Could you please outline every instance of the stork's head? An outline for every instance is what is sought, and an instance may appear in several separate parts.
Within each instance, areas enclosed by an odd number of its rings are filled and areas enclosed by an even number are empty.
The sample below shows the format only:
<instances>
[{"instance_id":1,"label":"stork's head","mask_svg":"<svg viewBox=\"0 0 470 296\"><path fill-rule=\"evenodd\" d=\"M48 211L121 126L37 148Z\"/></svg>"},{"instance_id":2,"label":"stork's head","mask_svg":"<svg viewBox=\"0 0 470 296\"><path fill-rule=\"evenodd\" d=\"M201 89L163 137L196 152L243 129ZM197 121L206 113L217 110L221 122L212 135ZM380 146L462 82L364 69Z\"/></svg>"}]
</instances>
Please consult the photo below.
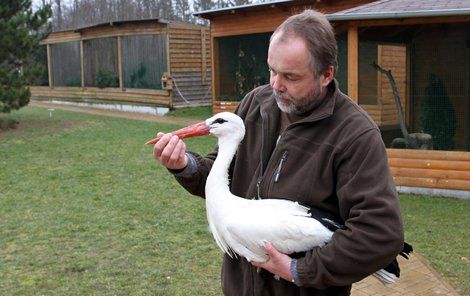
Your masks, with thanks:
<instances>
[{"instance_id":1,"label":"stork's head","mask_svg":"<svg viewBox=\"0 0 470 296\"><path fill-rule=\"evenodd\" d=\"M205 120L205 124L210 127L210 134L211 134L219 138L224 137L230 136L234 136L243 138L245 131L245 129L243 121L240 117L233 113L229 112L223 112L215 115Z\"/></svg>"},{"instance_id":2,"label":"stork's head","mask_svg":"<svg viewBox=\"0 0 470 296\"><path fill-rule=\"evenodd\" d=\"M177 136L181 139L205 135L212 134L220 139L223 138L231 138L240 141L243 139L245 133L245 129L243 121L240 117L233 113L229 112L221 112L203 121L178 130L170 133ZM145 143L146 144L155 144L160 138L160 136Z\"/></svg>"}]
</instances>

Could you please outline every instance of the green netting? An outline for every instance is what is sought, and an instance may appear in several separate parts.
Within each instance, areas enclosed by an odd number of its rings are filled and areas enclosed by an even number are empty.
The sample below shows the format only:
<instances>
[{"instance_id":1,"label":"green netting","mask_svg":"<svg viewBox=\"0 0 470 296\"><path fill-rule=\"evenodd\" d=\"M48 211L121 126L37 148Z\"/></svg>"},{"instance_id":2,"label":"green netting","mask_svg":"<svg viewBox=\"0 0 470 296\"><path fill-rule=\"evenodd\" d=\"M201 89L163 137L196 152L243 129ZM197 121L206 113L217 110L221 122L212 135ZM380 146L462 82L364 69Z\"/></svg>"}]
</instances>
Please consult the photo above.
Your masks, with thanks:
<instances>
[{"instance_id":1,"label":"green netting","mask_svg":"<svg viewBox=\"0 0 470 296\"><path fill-rule=\"evenodd\" d=\"M122 58L123 84L125 88L161 89L161 77L163 73L167 71L167 52L166 54L167 40L166 35L151 35L125 36L121 38Z\"/></svg>"},{"instance_id":2,"label":"green netting","mask_svg":"<svg viewBox=\"0 0 470 296\"><path fill-rule=\"evenodd\" d=\"M339 84L340 88L343 93L347 93L348 89L347 77L348 73L347 56L347 35L348 34L344 33L336 36L337 42L338 51L337 56L338 67L336 72L335 77Z\"/></svg>"},{"instance_id":3,"label":"green netting","mask_svg":"<svg viewBox=\"0 0 470 296\"><path fill-rule=\"evenodd\" d=\"M219 100L226 101L239 101L250 91L256 87L264 84L269 83L269 73L267 63L267 54L269 43L270 33L268 34L254 34L230 37L217 38L219 49L219 70L220 92L217 96Z\"/></svg>"},{"instance_id":4,"label":"green netting","mask_svg":"<svg viewBox=\"0 0 470 296\"><path fill-rule=\"evenodd\" d=\"M372 66L373 62L377 62L378 56L378 43L369 41L361 41L359 44L359 58L358 65L360 70L358 74L359 88L359 96L358 103L361 105L378 105L377 90L377 80L378 72Z\"/></svg>"},{"instance_id":5,"label":"green netting","mask_svg":"<svg viewBox=\"0 0 470 296\"><path fill-rule=\"evenodd\" d=\"M428 25L410 25L363 28L359 37L359 104L371 104L374 99L372 95L367 99L367 92L371 94L377 91L377 81L371 78L376 75L368 63L378 56L375 46L381 45L397 45L406 46L406 70L391 73L396 77L406 77L406 89L405 93L407 105L403 106L406 118L405 123L408 133L413 134L429 134L432 138L433 150L470 151L470 41L468 33L470 29L470 24L430 24ZM389 148L393 140L405 137L397 124L393 126L380 126L385 143ZM388 86L388 79L382 74L382 87ZM409 139L402 142L407 145L411 143ZM415 145L402 148L420 148ZM393 57L388 55L388 65Z\"/></svg>"},{"instance_id":6,"label":"green netting","mask_svg":"<svg viewBox=\"0 0 470 296\"><path fill-rule=\"evenodd\" d=\"M51 69L52 82L52 86L81 86L80 73L80 41L74 41L72 42L68 42L53 44L50 45Z\"/></svg>"},{"instance_id":7,"label":"green netting","mask_svg":"<svg viewBox=\"0 0 470 296\"><path fill-rule=\"evenodd\" d=\"M87 40L83 42L84 52L84 72L85 86L91 86L103 88L104 87L119 87L118 72L117 47L117 37L110 37L108 38L103 38Z\"/></svg>"},{"instance_id":8,"label":"green netting","mask_svg":"<svg viewBox=\"0 0 470 296\"><path fill-rule=\"evenodd\" d=\"M49 84L48 78L47 63L47 50L46 45L41 45L38 50L36 54L25 66L27 67L30 65L36 66L38 63L41 67L41 73L39 77L33 81L32 80L32 85L35 86L48 86Z\"/></svg>"}]
</instances>

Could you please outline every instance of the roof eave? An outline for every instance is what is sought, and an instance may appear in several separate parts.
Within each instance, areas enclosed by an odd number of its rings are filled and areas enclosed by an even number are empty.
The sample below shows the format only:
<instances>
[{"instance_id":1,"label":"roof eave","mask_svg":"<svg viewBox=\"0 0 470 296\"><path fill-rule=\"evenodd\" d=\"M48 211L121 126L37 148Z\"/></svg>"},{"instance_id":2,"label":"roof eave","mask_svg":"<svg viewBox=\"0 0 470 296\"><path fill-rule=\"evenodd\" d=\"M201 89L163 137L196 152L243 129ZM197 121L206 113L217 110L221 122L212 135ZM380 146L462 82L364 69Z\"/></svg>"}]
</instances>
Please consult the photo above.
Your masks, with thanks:
<instances>
[{"instance_id":1,"label":"roof eave","mask_svg":"<svg viewBox=\"0 0 470 296\"><path fill-rule=\"evenodd\" d=\"M241 11L245 10L254 9L267 6L273 7L277 5L282 5L288 3L294 2L294 0L280 0L276 1L267 2L259 3L255 3L237 6L228 7L201 11L193 13L193 15L199 17L208 19L215 15L217 15L227 13L232 13L237 11Z\"/></svg>"},{"instance_id":2,"label":"roof eave","mask_svg":"<svg viewBox=\"0 0 470 296\"><path fill-rule=\"evenodd\" d=\"M330 21L349 21L362 20L385 19L415 18L436 17L461 16L465 16L470 15L470 8L468 9L459 9L437 10L415 11L386 12L376 13L336 13L327 15L327 19Z\"/></svg>"}]
</instances>

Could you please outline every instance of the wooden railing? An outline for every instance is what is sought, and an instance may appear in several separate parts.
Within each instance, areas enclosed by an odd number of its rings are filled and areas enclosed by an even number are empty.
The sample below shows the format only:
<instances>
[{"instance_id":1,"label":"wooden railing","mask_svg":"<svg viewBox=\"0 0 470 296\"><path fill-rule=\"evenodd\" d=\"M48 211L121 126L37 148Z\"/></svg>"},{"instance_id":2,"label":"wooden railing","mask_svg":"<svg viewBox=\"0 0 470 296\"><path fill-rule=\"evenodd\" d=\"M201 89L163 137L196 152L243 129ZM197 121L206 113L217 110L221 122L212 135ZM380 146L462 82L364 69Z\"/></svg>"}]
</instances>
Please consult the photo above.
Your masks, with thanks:
<instances>
[{"instance_id":1,"label":"wooden railing","mask_svg":"<svg viewBox=\"0 0 470 296\"><path fill-rule=\"evenodd\" d=\"M139 105L153 106L172 107L172 95L171 91L165 90L139 89L102 88L90 87L85 88L77 87L56 87L52 88L46 87L31 87L31 97L34 99L45 99L49 100L53 99L62 100L70 100L101 102L124 104Z\"/></svg>"}]
</instances>

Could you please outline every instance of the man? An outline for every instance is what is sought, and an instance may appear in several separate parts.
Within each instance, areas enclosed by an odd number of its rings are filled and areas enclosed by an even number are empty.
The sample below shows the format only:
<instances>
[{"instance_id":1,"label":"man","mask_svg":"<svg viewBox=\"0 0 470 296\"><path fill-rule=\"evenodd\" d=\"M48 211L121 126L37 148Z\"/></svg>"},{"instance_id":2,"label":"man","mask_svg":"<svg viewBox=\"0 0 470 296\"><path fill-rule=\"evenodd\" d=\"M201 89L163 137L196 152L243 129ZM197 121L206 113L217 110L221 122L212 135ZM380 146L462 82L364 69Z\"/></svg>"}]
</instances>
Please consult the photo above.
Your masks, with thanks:
<instances>
[{"instance_id":1,"label":"man","mask_svg":"<svg viewBox=\"0 0 470 296\"><path fill-rule=\"evenodd\" d=\"M265 247L270 257L266 262L247 262L244 258L232 259L225 254L222 269L222 288L225 295L350 295L351 284L388 265L403 247L403 231L398 199L388 165L386 151L378 128L365 112L340 91L334 78L337 48L333 28L322 14L311 10L289 17L274 33L269 44L268 61L270 73L270 85L260 86L245 96L236 112L245 122L246 133L231 167L231 191L236 195L248 198L287 198L327 212L335 216L344 223L345 227L335 232L329 244L302 254L281 254L267 242ZM217 152L213 152L205 157L186 151L184 143L175 136L167 133L154 147L154 157L172 172L180 183L193 194L204 196L205 181Z\"/></svg>"}]
</instances>

